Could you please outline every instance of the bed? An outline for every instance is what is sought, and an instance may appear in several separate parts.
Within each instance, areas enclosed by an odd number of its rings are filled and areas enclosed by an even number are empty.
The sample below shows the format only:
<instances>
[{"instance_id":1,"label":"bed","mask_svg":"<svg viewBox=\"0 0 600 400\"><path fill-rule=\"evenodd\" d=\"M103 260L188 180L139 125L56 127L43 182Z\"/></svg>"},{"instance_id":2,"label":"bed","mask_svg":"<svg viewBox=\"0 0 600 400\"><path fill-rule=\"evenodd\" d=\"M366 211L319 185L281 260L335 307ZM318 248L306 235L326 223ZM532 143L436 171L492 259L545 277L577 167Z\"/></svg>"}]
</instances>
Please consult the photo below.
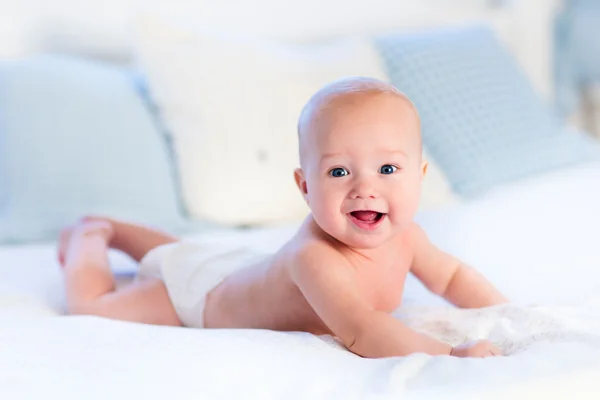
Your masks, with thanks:
<instances>
[{"instance_id":1,"label":"bed","mask_svg":"<svg viewBox=\"0 0 600 400\"><path fill-rule=\"evenodd\" d=\"M414 278L407 286L403 305L396 314L417 328L455 341L488 336L506 349L510 356L491 359L461 359L414 354L408 357L373 360L363 359L344 350L331 337L255 330L198 330L140 325L83 316L61 316L64 301L60 274L53 243L0 247L0 389L3 398L39 398L43 396L66 398L139 398L302 398L319 399L344 398L515 398L596 398L600 388L600 312L595 311L600 283L600 248L596 231L600 223L600 164L593 163L557 171L499 188L482 198L440 211L420 213L418 220L439 246L453 252L488 276L514 303L503 310L457 311L426 292ZM293 234L295 225L274 228L224 231L196 235L196 240L248 245L261 250L273 250ZM127 281L135 271L135 265L123 255L115 252L110 257L120 281Z\"/></svg>"},{"instance_id":2,"label":"bed","mask_svg":"<svg viewBox=\"0 0 600 400\"><path fill-rule=\"evenodd\" d=\"M427 292L416 280L409 278L402 304L394 315L416 329L453 343L488 338L502 348L508 357L481 360L415 355L369 361L347 352L332 337L258 330L199 330L141 325L92 317L64 316L64 291L54 242L0 246L0 398L21 399L55 397L64 399L147 398L357 399L372 398L464 399L597 398L600 391L600 241L600 163L586 163L539 174L497 187L481 197L420 212L417 219L435 243L481 271L513 301L510 305L480 310L456 310ZM550 96L549 21L557 1L521 0L507 10L500 6L510 3L464 0L443 11L439 0L411 4L378 0L369 5L371 13L363 13L361 2L329 1L288 2L289 9L281 10L280 2L265 0L261 3L195 1L197 20L210 25L282 39L309 40L332 32L365 33L403 26L415 29L459 19L488 18L501 25L516 21L524 30L512 29L511 48L540 93ZM36 16L20 6L3 16L2 37L18 39L0 48L14 57L29 52L58 51L130 64L133 40L128 29L129 12L136 1L88 1L84 6L72 0L60 0L60 4L38 10ZM189 238L234 247L241 243L262 251L273 251L295 233L296 224L267 228L205 230ZM113 251L109 258L120 283L125 284L135 273L136 265L124 255ZM123 79L104 69L68 82L78 89ZM56 216L49 224L79 211L73 204L49 198L43 217ZM122 140L120 131L106 128L104 113L98 117L96 152L105 151L106 132L112 132L112 140ZM130 105L120 128L138 134L125 158L139 146L145 122L131 130L131 114L137 109ZM54 170L56 181L79 189L90 180L81 172L78 181L65 178L66 171ZM92 104L93 111L124 106L111 101ZM187 12L187 1L173 1L162 6ZM37 88L60 79L52 74L28 86ZM39 214L22 212L33 225L41 223ZM139 168L144 171L159 167L155 157ZM24 115L27 122L34 107L29 97ZM88 145L91 137L66 136L71 143L77 139ZM40 189L35 195L33 205L46 198ZM52 142L43 125L39 137ZM84 199L98 199L94 187ZM107 98L124 98L129 89ZM273 9L286 18L272 19ZM26 137L22 154L31 149ZM81 125L70 124L69 128L78 133ZM31 196L31 188L25 184L22 191ZM80 105L75 95L72 108ZM150 183L159 186L154 174Z\"/></svg>"}]
</instances>

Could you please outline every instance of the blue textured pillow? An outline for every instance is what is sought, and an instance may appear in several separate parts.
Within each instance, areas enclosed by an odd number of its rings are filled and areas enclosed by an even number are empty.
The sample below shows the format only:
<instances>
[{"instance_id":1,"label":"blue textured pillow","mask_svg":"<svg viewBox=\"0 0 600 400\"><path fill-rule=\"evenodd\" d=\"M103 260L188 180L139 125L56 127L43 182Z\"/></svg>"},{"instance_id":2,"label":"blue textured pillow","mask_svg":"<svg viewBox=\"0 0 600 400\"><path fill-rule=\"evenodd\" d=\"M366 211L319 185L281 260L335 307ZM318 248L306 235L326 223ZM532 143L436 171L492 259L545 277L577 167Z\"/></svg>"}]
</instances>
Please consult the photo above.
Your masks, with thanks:
<instances>
[{"instance_id":1,"label":"blue textured pillow","mask_svg":"<svg viewBox=\"0 0 600 400\"><path fill-rule=\"evenodd\" d=\"M476 196L497 185L560 167L600 157L599 148L583 135L566 131L559 120L538 97L515 61L505 50L487 26L472 26L405 35L389 35L376 38L376 44L385 61L392 83L412 99L420 113L424 145L446 174L455 192L464 197Z\"/></svg>"},{"instance_id":2,"label":"blue textured pillow","mask_svg":"<svg viewBox=\"0 0 600 400\"><path fill-rule=\"evenodd\" d=\"M84 214L104 214L138 221L176 231L185 225L180 209L172 167L167 147L161 134L139 95L127 70L80 59L55 56L45 56L19 62L0 64L0 243L21 242L53 239L63 225Z\"/></svg>"}]
</instances>

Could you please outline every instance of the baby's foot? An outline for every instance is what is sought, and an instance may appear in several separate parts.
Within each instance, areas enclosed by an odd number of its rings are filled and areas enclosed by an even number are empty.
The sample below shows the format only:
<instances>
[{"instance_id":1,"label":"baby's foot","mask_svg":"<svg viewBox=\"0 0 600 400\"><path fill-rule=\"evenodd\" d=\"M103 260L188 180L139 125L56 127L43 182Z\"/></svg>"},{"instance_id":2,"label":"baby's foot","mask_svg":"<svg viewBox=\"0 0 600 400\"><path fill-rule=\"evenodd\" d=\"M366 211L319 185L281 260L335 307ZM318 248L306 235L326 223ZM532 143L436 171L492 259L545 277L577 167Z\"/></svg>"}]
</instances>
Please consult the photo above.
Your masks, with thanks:
<instances>
[{"instance_id":1,"label":"baby's foot","mask_svg":"<svg viewBox=\"0 0 600 400\"><path fill-rule=\"evenodd\" d=\"M109 221L105 220L86 217L75 224L67 227L62 230L60 235L58 247L58 260L61 266L64 266L67 252L74 238L89 235L99 235L109 244L114 233L112 225Z\"/></svg>"}]
</instances>

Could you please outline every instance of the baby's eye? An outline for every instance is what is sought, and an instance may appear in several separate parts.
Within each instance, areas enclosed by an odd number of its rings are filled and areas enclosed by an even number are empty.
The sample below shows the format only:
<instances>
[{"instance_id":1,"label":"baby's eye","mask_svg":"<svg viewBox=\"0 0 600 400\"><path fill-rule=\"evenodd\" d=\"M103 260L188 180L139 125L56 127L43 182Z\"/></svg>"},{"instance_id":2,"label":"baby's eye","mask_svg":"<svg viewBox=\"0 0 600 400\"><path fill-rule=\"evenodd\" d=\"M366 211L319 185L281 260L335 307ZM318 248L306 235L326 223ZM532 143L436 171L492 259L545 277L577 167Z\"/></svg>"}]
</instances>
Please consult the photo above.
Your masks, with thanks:
<instances>
[{"instance_id":1,"label":"baby's eye","mask_svg":"<svg viewBox=\"0 0 600 400\"><path fill-rule=\"evenodd\" d=\"M381 167L379 171L382 174L393 174L397 169L397 167L392 165L386 164Z\"/></svg>"},{"instance_id":2,"label":"baby's eye","mask_svg":"<svg viewBox=\"0 0 600 400\"><path fill-rule=\"evenodd\" d=\"M339 168L333 168L333 169L329 171L329 175L333 177L343 177L347 175L348 175L348 171L346 169L338 167Z\"/></svg>"}]
</instances>

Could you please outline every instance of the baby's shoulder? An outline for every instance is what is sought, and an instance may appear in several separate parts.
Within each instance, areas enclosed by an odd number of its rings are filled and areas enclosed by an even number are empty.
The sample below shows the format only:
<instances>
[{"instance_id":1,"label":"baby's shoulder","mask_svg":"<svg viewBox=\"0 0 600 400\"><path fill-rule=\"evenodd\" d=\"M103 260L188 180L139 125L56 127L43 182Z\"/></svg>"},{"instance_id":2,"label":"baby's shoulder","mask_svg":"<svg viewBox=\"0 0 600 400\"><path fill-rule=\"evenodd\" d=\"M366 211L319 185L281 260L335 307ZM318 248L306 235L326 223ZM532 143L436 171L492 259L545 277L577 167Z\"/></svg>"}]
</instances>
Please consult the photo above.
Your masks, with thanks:
<instances>
[{"instance_id":1,"label":"baby's shoulder","mask_svg":"<svg viewBox=\"0 0 600 400\"><path fill-rule=\"evenodd\" d=\"M303 291L309 288L321 288L335 286L337 282L347 282L351 279L348 274L353 270L347 258L343 256L337 248L326 241L313 240L300 243L293 253L290 253L288 260L288 271L291 281Z\"/></svg>"},{"instance_id":2,"label":"baby's shoulder","mask_svg":"<svg viewBox=\"0 0 600 400\"><path fill-rule=\"evenodd\" d=\"M412 222L406 231L404 237L404 242L408 245L412 247L418 247L429 241L427 235L423 229L416 222Z\"/></svg>"},{"instance_id":3,"label":"baby's shoulder","mask_svg":"<svg viewBox=\"0 0 600 400\"><path fill-rule=\"evenodd\" d=\"M314 238L298 244L297 250L295 256L296 259L302 261L315 261L325 259L334 259L343 258L341 252L333 245L327 241Z\"/></svg>"},{"instance_id":4,"label":"baby's shoulder","mask_svg":"<svg viewBox=\"0 0 600 400\"><path fill-rule=\"evenodd\" d=\"M316 238L310 238L310 239L299 241L292 246L287 253L290 267L295 268L322 268L327 265L339 265L344 262L345 258L335 246L327 241Z\"/></svg>"},{"instance_id":5,"label":"baby's shoulder","mask_svg":"<svg viewBox=\"0 0 600 400\"><path fill-rule=\"evenodd\" d=\"M421 226L414 222L413 221L405 232L402 239L402 245L398 247L410 253L413 259L422 257L420 256L431 253L432 249L432 244L427 234Z\"/></svg>"}]
</instances>

